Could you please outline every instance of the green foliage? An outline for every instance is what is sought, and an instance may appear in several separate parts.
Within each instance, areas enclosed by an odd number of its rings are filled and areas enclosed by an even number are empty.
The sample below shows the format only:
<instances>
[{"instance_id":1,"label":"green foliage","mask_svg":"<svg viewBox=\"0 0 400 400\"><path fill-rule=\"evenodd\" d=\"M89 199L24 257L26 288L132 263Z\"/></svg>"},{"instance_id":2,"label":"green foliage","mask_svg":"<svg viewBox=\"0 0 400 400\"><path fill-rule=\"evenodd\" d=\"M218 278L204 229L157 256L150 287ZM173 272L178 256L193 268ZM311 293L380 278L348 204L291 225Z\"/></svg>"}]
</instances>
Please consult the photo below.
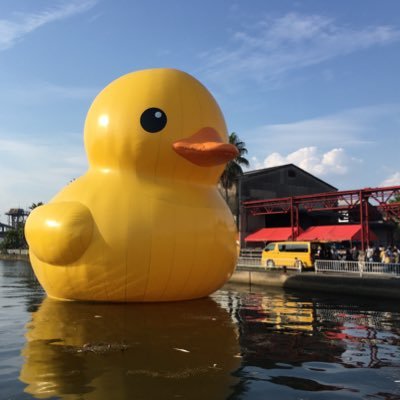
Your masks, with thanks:
<instances>
[{"instance_id":1,"label":"green foliage","mask_svg":"<svg viewBox=\"0 0 400 400\"><path fill-rule=\"evenodd\" d=\"M36 203L32 203L30 207L28 208L31 210L35 209L35 208L40 206L44 204L44 203L40 201L41 202Z\"/></svg>"},{"instance_id":2,"label":"green foliage","mask_svg":"<svg viewBox=\"0 0 400 400\"><path fill-rule=\"evenodd\" d=\"M220 185L223 190L223 195L227 204L230 208L233 214L236 215L238 211L238 202L237 189L235 195L230 194L228 191L234 187L237 188L237 184L239 176L243 174L242 166L249 166L249 161L245 157L248 151L247 151L245 143L239 138L237 134L233 132L229 136L229 143L234 145L238 150L239 154L235 159L228 162L223 173L220 178Z\"/></svg>"},{"instance_id":3,"label":"green foliage","mask_svg":"<svg viewBox=\"0 0 400 400\"><path fill-rule=\"evenodd\" d=\"M5 235L4 239L0 246L1 250L12 249L16 249L25 248L26 246L26 242L24 232L24 226L23 224L19 224L17 228L18 229L12 229L6 232Z\"/></svg>"},{"instance_id":4,"label":"green foliage","mask_svg":"<svg viewBox=\"0 0 400 400\"><path fill-rule=\"evenodd\" d=\"M394 226L393 238L395 243L396 243L400 242L400 219L398 218L393 218ZM389 204L398 203L400 203L400 193L398 192L394 194L393 198L388 201Z\"/></svg>"},{"instance_id":5,"label":"green foliage","mask_svg":"<svg viewBox=\"0 0 400 400\"><path fill-rule=\"evenodd\" d=\"M220 179L220 185L224 188L225 192L225 198L228 202L228 190L232 188L237 182L239 176L243 174L242 166L249 166L249 162L244 156L248 153L245 142L243 142L235 132L234 132L229 135L229 143L234 145L238 149L239 153L237 157L233 160L227 163L226 167Z\"/></svg>"},{"instance_id":6,"label":"green foliage","mask_svg":"<svg viewBox=\"0 0 400 400\"><path fill-rule=\"evenodd\" d=\"M8 230L5 234L4 239L0 244L0 253L6 253L7 249L19 249L26 248L27 244L24 233L25 223L19 223L16 229L12 229ZM32 203L29 208L31 211L45 203L41 202L42 201L36 203Z\"/></svg>"}]
</instances>

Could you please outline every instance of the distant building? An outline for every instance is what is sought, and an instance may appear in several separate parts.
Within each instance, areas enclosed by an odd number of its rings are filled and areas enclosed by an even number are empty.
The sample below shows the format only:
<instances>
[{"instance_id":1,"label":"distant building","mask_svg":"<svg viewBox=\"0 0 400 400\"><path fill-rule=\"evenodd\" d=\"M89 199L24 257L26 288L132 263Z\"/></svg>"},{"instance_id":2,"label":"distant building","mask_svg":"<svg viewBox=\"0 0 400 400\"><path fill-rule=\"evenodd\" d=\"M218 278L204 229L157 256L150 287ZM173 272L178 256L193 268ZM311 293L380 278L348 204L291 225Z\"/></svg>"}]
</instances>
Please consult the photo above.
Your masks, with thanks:
<instances>
[{"instance_id":1,"label":"distant building","mask_svg":"<svg viewBox=\"0 0 400 400\"><path fill-rule=\"evenodd\" d=\"M339 189L318 178L293 164L285 165L246 172L239 178L238 189L239 204L245 201L249 201L273 199L315 194L327 192L334 192ZM243 238L252 233L264 227L283 227L291 225L289 214L278 214L253 216L249 217L241 210L240 215L239 228L241 235L241 244L243 244ZM313 213L311 216L304 212L300 217L303 229L313 225L330 224L338 223L336 214L324 212L325 213Z\"/></svg>"},{"instance_id":2,"label":"distant building","mask_svg":"<svg viewBox=\"0 0 400 400\"><path fill-rule=\"evenodd\" d=\"M239 228L241 248L246 242L252 247L260 247L270 240L292 240L298 238L315 236L315 239L337 241L360 245L363 249L371 243L385 245L392 245L396 243L395 229L400 218L400 186L369 188L339 191L333 186L292 164L247 172L240 177L238 184L238 193L240 208ZM341 235L337 234L340 229Z\"/></svg>"},{"instance_id":3,"label":"distant building","mask_svg":"<svg viewBox=\"0 0 400 400\"><path fill-rule=\"evenodd\" d=\"M13 227L0 222L0 242L2 242L7 231L8 231L14 228Z\"/></svg>"},{"instance_id":4,"label":"distant building","mask_svg":"<svg viewBox=\"0 0 400 400\"><path fill-rule=\"evenodd\" d=\"M309 173L293 164L286 165L256 170L245 172L239 179L239 196L241 201L270 199L295 196L328 192L337 191L337 188Z\"/></svg>"},{"instance_id":5,"label":"distant building","mask_svg":"<svg viewBox=\"0 0 400 400\"><path fill-rule=\"evenodd\" d=\"M23 209L19 208L12 208L6 213L5 213L8 217L8 225L15 229L19 226L18 225L22 224L25 222L26 218L29 214L28 212Z\"/></svg>"}]
</instances>

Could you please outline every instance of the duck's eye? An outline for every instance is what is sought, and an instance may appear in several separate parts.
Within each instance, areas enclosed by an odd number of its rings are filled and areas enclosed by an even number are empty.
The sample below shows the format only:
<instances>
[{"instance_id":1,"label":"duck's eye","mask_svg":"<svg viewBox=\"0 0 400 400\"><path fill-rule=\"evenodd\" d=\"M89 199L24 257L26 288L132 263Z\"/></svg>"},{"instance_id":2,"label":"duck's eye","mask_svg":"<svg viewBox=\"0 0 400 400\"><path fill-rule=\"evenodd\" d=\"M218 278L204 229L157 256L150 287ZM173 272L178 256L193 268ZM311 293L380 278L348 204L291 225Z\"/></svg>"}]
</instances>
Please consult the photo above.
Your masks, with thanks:
<instances>
[{"instance_id":1,"label":"duck's eye","mask_svg":"<svg viewBox=\"0 0 400 400\"><path fill-rule=\"evenodd\" d=\"M140 118L140 121L142 128L148 132L153 133L161 131L165 127L167 123L167 117L165 113L161 109L157 108L149 108L143 112Z\"/></svg>"}]
</instances>

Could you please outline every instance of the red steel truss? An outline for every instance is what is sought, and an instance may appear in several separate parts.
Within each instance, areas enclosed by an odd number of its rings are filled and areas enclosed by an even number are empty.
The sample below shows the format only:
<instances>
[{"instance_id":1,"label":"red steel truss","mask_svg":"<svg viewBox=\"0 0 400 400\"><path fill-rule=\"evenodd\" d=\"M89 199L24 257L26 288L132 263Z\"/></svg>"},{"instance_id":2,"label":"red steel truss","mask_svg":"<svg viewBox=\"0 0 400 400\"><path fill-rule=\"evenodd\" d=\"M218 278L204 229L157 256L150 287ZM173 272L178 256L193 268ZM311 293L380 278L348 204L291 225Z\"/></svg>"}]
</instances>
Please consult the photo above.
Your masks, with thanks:
<instances>
[{"instance_id":1,"label":"red steel truss","mask_svg":"<svg viewBox=\"0 0 400 400\"><path fill-rule=\"evenodd\" d=\"M242 206L248 214L252 215L285 214L290 213L291 225L293 236L295 238L295 228L299 229L299 208L308 212L325 211L335 211L349 215L349 213L355 213L359 215L362 238L362 248L369 244L369 223L371 219L371 210L378 210L383 216L384 220L389 220L400 221L400 186L392 186L390 187L368 188L353 190L321 193L317 194L266 200L247 201L242 203Z\"/></svg>"}]
</instances>

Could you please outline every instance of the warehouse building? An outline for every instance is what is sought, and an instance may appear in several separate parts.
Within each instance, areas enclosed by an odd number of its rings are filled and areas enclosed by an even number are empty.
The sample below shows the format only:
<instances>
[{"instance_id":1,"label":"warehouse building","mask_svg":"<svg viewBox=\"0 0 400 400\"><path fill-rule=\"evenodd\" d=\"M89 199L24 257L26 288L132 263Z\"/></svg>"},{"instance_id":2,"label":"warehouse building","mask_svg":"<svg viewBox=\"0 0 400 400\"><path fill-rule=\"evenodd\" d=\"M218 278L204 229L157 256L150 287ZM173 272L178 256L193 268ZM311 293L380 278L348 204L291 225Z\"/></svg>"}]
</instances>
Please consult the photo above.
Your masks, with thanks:
<instances>
[{"instance_id":1,"label":"warehouse building","mask_svg":"<svg viewBox=\"0 0 400 400\"><path fill-rule=\"evenodd\" d=\"M247 172L240 177L238 184L238 194L240 207L239 220L240 243L242 249L248 245L262 247L267 241L302 239L313 240L357 242L363 249L371 243L387 245L394 243L395 221L400 220L400 204L398 200L400 193L400 186L380 188L371 188L343 191L338 191L335 187L292 164Z\"/></svg>"}]
</instances>

